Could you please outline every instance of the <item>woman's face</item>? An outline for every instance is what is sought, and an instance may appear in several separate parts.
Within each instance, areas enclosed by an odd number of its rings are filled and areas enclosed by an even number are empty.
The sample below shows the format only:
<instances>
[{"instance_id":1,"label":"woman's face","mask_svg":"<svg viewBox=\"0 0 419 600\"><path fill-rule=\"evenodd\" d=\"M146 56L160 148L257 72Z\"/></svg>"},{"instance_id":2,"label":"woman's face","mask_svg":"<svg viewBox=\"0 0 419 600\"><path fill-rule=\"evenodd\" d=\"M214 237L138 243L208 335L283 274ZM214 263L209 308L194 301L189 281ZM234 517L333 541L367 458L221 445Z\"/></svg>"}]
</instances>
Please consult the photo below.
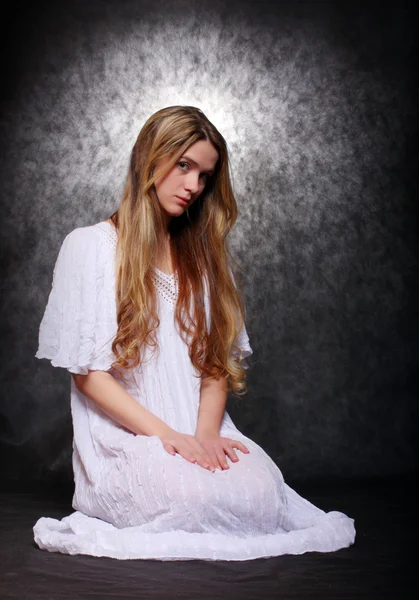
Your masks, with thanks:
<instances>
[{"instance_id":1,"label":"woman's face","mask_svg":"<svg viewBox=\"0 0 419 600\"><path fill-rule=\"evenodd\" d=\"M188 148L175 165L164 178L158 178L155 183L155 188L161 207L168 217L176 217L181 215L199 196L203 191L209 176L213 173L218 159L218 152L208 140L200 140ZM157 162L157 167L164 166L170 159L163 159Z\"/></svg>"}]
</instances>

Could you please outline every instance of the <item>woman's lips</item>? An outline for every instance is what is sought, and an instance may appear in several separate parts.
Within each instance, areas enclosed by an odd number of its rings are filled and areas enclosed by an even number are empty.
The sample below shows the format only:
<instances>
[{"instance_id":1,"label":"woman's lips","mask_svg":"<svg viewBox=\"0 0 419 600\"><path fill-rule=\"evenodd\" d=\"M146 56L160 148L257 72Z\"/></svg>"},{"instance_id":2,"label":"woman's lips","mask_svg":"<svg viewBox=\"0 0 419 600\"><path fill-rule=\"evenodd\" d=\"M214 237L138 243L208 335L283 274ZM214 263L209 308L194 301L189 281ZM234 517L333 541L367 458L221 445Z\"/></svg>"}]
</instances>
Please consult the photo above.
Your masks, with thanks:
<instances>
[{"instance_id":1,"label":"woman's lips","mask_svg":"<svg viewBox=\"0 0 419 600\"><path fill-rule=\"evenodd\" d=\"M188 205L189 201L190 200L186 200L181 197L177 196L176 196L181 202L184 205Z\"/></svg>"}]
</instances>

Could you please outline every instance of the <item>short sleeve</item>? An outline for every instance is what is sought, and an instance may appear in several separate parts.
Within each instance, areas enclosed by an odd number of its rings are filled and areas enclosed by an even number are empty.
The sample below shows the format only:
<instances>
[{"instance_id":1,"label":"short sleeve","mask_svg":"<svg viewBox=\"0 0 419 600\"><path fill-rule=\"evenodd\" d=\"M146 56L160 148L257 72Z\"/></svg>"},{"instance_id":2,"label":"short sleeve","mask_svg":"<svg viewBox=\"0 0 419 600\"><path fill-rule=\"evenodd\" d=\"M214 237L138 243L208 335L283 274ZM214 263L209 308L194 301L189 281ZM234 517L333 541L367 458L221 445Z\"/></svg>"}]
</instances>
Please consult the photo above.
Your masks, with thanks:
<instances>
[{"instance_id":1,"label":"short sleeve","mask_svg":"<svg viewBox=\"0 0 419 600\"><path fill-rule=\"evenodd\" d=\"M54 367L62 367L75 374L88 374L89 370L109 370L115 359L111 347L116 331L116 317L112 310L112 301L106 280L105 253L100 235L89 227L74 228L64 239L54 266L52 285L47 304L39 329L39 343L35 358L48 358Z\"/></svg>"},{"instance_id":2,"label":"short sleeve","mask_svg":"<svg viewBox=\"0 0 419 600\"><path fill-rule=\"evenodd\" d=\"M244 323L242 328L236 337L233 345L232 352L232 356L237 360L241 358L242 360L242 365L246 370L249 366L245 359L253 353L253 351L249 342L249 338ZM238 349L234 348L235 345Z\"/></svg>"},{"instance_id":3,"label":"short sleeve","mask_svg":"<svg viewBox=\"0 0 419 600\"><path fill-rule=\"evenodd\" d=\"M235 360L239 360L241 357L242 365L246 370L249 366L245 358L254 353L250 345L249 337L246 329L245 322L242 327L235 339L231 353ZM232 269L230 267L230 272L233 282L237 286L236 280L233 273Z\"/></svg>"}]
</instances>

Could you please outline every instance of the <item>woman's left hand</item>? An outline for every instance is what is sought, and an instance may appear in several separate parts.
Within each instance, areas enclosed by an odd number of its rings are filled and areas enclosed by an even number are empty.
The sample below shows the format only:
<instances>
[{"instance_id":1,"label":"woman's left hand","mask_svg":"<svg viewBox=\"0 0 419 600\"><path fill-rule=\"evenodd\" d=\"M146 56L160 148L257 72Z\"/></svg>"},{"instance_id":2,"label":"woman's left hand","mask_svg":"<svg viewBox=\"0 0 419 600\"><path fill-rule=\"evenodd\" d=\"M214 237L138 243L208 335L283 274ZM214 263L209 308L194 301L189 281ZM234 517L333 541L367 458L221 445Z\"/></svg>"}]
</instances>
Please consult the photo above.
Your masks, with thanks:
<instances>
[{"instance_id":1,"label":"woman's left hand","mask_svg":"<svg viewBox=\"0 0 419 600\"><path fill-rule=\"evenodd\" d=\"M235 448L247 454L250 452L244 444L236 440L224 437L221 436L215 433L195 433L195 437L206 450L212 461L214 468L218 468L221 470L230 469L226 459L226 454L233 462L237 462L239 459L234 449Z\"/></svg>"}]
</instances>

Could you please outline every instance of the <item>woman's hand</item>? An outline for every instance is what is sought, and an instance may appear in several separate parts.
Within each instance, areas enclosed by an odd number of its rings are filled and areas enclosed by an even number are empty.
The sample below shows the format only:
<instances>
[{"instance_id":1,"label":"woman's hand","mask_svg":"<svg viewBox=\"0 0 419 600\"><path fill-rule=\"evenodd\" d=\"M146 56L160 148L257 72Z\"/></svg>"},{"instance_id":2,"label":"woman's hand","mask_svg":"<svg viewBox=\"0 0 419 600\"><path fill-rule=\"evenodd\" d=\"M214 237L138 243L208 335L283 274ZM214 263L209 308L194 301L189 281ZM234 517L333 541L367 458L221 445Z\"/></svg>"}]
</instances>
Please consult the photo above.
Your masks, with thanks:
<instances>
[{"instance_id":1,"label":"woman's hand","mask_svg":"<svg viewBox=\"0 0 419 600\"><path fill-rule=\"evenodd\" d=\"M250 452L244 444L236 440L224 437L220 437L220 435L216 433L206 432L196 432L195 437L204 449L211 460L211 464L215 467L221 470L229 469L229 468L226 458L226 454L233 462L237 462L239 459L233 448L238 449L245 453L249 453Z\"/></svg>"},{"instance_id":2,"label":"woman's hand","mask_svg":"<svg viewBox=\"0 0 419 600\"><path fill-rule=\"evenodd\" d=\"M195 436L187 434L180 433L174 430L172 430L159 436L164 448L169 454L174 455L177 453L187 460L193 463L196 463L205 468L214 472L215 468L208 452Z\"/></svg>"}]
</instances>

